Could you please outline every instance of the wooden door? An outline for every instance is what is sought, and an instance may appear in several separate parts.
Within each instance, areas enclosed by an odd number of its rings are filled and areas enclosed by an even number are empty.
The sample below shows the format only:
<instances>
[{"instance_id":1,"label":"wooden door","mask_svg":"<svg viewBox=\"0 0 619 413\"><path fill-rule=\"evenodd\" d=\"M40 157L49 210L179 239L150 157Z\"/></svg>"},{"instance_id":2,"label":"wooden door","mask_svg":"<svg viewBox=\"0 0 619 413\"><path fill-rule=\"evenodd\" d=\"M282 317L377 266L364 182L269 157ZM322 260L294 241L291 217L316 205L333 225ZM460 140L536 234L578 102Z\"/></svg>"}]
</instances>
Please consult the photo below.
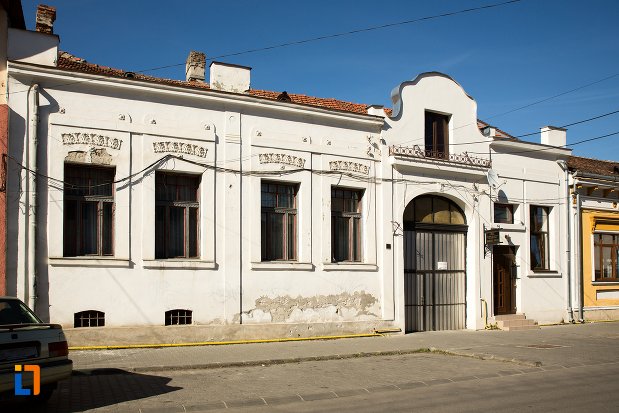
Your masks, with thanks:
<instances>
[{"instance_id":1,"label":"wooden door","mask_svg":"<svg viewBox=\"0 0 619 413\"><path fill-rule=\"evenodd\" d=\"M513 294L513 287L512 270L514 263L515 251L514 247L508 246L495 246L493 252L494 303L494 314L498 315L515 313L515 305Z\"/></svg>"}]
</instances>

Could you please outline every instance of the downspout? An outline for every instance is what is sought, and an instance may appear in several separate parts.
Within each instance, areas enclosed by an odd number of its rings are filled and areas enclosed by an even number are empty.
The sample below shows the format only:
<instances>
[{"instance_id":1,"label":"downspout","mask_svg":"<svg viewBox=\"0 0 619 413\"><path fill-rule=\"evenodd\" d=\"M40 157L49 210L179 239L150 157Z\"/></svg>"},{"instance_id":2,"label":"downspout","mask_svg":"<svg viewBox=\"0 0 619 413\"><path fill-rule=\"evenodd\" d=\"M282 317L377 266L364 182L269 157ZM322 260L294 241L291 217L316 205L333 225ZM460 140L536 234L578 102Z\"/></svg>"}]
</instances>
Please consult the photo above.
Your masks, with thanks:
<instances>
[{"instance_id":1,"label":"downspout","mask_svg":"<svg viewBox=\"0 0 619 413\"><path fill-rule=\"evenodd\" d=\"M566 214L567 231L566 250L567 267L566 268L568 308L569 322L574 324L574 318L572 300L571 271L571 225L570 221L571 211L570 201L569 182L569 171L565 160L556 160L557 163L564 172L565 178L565 192Z\"/></svg>"},{"instance_id":2,"label":"downspout","mask_svg":"<svg viewBox=\"0 0 619 413\"><path fill-rule=\"evenodd\" d=\"M579 254L578 268L579 284L579 322L583 323L585 322L584 313L584 300L583 259L582 249L583 243L582 225L581 208L581 199L580 194L576 188L577 204L578 230Z\"/></svg>"},{"instance_id":3,"label":"downspout","mask_svg":"<svg viewBox=\"0 0 619 413\"><path fill-rule=\"evenodd\" d=\"M36 223L37 197L36 186L38 135L39 113L39 84L34 84L29 87L27 99L28 111L32 115L28 116L29 126L26 149L26 184L25 186L27 203L26 208L26 233L27 231L25 246L25 289L24 300L32 310L36 312L36 301L37 297L36 293L37 283L36 258L36 252L37 221Z\"/></svg>"}]
</instances>

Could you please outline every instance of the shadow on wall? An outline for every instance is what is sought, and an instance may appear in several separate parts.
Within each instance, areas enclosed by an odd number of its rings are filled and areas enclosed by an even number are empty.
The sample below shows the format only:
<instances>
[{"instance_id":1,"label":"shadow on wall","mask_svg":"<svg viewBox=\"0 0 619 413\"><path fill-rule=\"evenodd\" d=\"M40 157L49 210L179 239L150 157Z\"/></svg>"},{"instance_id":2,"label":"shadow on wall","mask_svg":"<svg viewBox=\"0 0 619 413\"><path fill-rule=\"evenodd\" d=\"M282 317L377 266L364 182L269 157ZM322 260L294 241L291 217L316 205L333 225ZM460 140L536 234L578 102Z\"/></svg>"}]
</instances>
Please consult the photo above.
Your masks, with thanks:
<instances>
[{"instance_id":1,"label":"shadow on wall","mask_svg":"<svg viewBox=\"0 0 619 413\"><path fill-rule=\"evenodd\" d=\"M18 400L7 400L0 403L0 411L46 412L51 411L62 413L79 412L147 398L169 393L183 389L179 387L168 386L172 378L166 377L132 373L117 369L95 369L86 374L74 374L71 378L60 382L58 387L47 404L34 404L26 397L18 397ZM121 411L137 410L128 406L124 408L117 406Z\"/></svg>"}]
</instances>

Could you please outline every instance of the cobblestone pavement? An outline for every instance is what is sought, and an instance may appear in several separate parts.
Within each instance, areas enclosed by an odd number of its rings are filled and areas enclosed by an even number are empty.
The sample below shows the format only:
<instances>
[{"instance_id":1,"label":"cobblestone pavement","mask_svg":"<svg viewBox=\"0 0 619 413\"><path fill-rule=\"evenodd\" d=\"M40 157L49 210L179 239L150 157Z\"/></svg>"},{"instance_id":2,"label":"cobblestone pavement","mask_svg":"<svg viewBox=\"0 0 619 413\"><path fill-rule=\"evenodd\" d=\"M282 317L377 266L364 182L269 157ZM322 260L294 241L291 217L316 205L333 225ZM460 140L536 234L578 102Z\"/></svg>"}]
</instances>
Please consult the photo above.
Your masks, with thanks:
<instances>
[{"instance_id":1,"label":"cobblestone pavement","mask_svg":"<svg viewBox=\"0 0 619 413\"><path fill-rule=\"evenodd\" d=\"M585 378L588 386L592 377L619 377L619 356L616 351L619 334L619 322L593 325L555 327L516 334L511 332L459 332L423 333L397 337L323 342L284 343L237 346L114 351L108 352L83 352L77 357L72 353L77 371L71 379L62 383L48 404L38 408L20 403L0 407L0 411L25 411L75 412L88 411L145 412L205 411L222 409L250 411L259 407L280 411L334 409L351 403L360 407L373 405L366 400L380 400L392 396L401 399L400 409L406 410L406 395L434 395L438 388L450 398L449 388L458 389L472 386L485 392L497 383L509 379L522 386L526 383L539 383L530 388L533 395L538 388L556 386L551 381L566 376L574 384ZM452 355L438 351L408 354L404 352L426 347L442 348L462 355ZM208 368L191 370L191 357L198 357L195 363ZM387 356L369 356L378 351L395 353Z\"/></svg>"}]
</instances>

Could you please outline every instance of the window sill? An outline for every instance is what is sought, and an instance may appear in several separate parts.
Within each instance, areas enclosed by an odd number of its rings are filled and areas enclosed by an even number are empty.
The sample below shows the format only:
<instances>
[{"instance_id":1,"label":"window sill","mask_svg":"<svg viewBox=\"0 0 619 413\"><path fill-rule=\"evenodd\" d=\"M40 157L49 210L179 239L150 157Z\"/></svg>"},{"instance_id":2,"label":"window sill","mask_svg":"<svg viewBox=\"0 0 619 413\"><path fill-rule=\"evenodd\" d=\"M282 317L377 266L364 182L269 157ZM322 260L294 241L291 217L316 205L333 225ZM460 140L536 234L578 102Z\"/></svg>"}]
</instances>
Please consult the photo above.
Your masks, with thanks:
<instances>
[{"instance_id":1,"label":"window sill","mask_svg":"<svg viewBox=\"0 0 619 413\"><path fill-rule=\"evenodd\" d=\"M323 270L326 271L378 271L378 266L374 264L361 263L349 262L339 262L337 263L327 262L322 264Z\"/></svg>"},{"instance_id":2,"label":"window sill","mask_svg":"<svg viewBox=\"0 0 619 413\"><path fill-rule=\"evenodd\" d=\"M493 223L492 228L493 229L505 231L511 231L509 232L517 231L522 232L526 231L526 227L524 225L518 224L497 223Z\"/></svg>"},{"instance_id":3,"label":"window sill","mask_svg":"<svg viewBox=\"0 0 619 413\"><path fill-rule=\"evenodd\" d=\"M103 257L49 257L48 259L50 266L69 267L121 267L128 268L132 265L130 259L125 259L110 257L109 258Z\"/></svg>"},{"instance_id":4,"label":"window sill","mask_svg":"<svg viewBox=\"0 0 619 413\"><path fill-rule=\"evenodd\" d=\"M596 286L613 285L619 285L619 280L615 280L613 281L592 281L592 285Z\"/></svg>"},{"instance_id":5,"label":"window sill","mask_svg":"<svg viewBox=\"0 0 619 413\"><path fill-rule=\"evenodd\" d=\"M532 271L527 273L527 277L530 278L561 278L562 274L557 271L551 270L534 270Z\"/></svg>"},{"instance_id":6,"label":"window sill","mask_svg":"<svg viewBox=\"0 0 619 413\"><path fill-rule=\"evenodd\" d=\"M251 270L278 270L301 271L313 271L315 266L311 263L289 262L281 262L274 261L270 262L251 262Z\"/></svg>"},{"instance_id":7,"label":"window sill","mask_svg":"<svg viewBox=\"0 0 619 413\"><path fill-rule=\"evenodd\" d=\"M158 259L154 260L143 260L143 268L150 269L217 269L218 267L217 263L208 261L195 260L179 259Z\"/></svg>"}]
</instances>

